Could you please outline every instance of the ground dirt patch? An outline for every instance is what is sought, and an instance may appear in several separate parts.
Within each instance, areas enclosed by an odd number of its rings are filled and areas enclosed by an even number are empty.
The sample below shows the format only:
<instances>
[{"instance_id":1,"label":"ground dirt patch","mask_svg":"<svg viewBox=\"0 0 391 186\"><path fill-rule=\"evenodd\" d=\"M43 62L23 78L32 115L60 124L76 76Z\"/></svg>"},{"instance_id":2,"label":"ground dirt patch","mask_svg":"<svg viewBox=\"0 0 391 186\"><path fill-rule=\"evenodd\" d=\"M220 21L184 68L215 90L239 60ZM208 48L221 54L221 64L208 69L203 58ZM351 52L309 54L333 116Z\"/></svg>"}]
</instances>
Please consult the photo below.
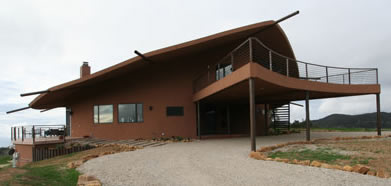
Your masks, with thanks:
<instances>
[{"instance_id":1,"label":"ground dirt patch","mask_svg":"<svg viewBox=\"0 0 391 186\"><path fill-rule=\"evenodd\" d=\"M287 145L280 148L276 148L270 151L263 153L269 158L289 159L289 161L298 160L306 160L315 161L321 163L325 163L342 167L347 165L353 167L357 165L368 167L370 172L377 172L384 173L387 178L391 173L391 137L387 138L371 138L342 140L338 139L330 140L317 140L309 144L301 144Z\"/></svg>"}]
</instances>

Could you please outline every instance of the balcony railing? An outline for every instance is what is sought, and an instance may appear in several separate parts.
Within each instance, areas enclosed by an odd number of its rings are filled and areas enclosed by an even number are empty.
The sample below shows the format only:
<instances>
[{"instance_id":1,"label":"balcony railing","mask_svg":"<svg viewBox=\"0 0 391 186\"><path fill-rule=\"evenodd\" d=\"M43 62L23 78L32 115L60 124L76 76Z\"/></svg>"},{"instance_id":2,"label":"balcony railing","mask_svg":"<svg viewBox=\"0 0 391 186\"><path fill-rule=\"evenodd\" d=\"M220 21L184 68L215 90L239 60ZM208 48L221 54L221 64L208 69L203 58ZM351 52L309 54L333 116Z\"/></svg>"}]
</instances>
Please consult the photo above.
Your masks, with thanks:
<instances>
[{"instance_id":1,"label":"balcony railing","mask_svg":"<svg viewBox=\"0 0 391 186\"><path fill-rule=\"evenodd\" d=\"M245 41L216 63L207 66L205 70L193 81L193 86L194 92L198 91L214 82L223 78L244 65L250 62L254 62L274 72L290 77L306 80L326 83L341 84L378 84L378 68L349 68L325 66L301 61L285 56L271 49L264 44L257 38L252 37Z\"/></svg>"},{"instance_id":2,"label":"balcony railing","mask_svg":"<svg viewBox=\"0 0 391 186\"><path fill-rule=\"evenodd\" d=\"M66 130L65 125L29 125L27 126L23 126L11 127L11 141L14 143L33 144L40 143L61 142L65 142Z\"/></svg>"}]
</instances>

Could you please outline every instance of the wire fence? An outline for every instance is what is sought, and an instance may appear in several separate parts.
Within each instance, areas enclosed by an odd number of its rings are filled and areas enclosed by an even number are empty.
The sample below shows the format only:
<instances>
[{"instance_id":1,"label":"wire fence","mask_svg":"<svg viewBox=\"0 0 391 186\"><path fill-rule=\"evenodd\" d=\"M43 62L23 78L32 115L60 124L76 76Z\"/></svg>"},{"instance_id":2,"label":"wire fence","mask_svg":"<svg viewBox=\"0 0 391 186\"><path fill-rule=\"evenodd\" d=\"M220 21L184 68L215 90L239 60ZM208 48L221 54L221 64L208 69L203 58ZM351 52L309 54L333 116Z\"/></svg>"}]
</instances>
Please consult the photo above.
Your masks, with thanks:
<instances>
[{"instance_id":1,"label":"wire fence","mask_svg":"<svg viewBox=\"0 0 391 186\"><path fill-rule=\"evenodd\" d=\"M250 62L254 62L274 72L290 77L311 81L336 84L378 84L378 68L349 68L325 66L301 61L285 56L269 48L257 38L251 37L234 49L219 61L213 64L208 65L205 71L200 74L193 82L193 86L194 92L198 91L216 81L221 79L230 74L237 69Z\"/></svg>"}]
</instances>

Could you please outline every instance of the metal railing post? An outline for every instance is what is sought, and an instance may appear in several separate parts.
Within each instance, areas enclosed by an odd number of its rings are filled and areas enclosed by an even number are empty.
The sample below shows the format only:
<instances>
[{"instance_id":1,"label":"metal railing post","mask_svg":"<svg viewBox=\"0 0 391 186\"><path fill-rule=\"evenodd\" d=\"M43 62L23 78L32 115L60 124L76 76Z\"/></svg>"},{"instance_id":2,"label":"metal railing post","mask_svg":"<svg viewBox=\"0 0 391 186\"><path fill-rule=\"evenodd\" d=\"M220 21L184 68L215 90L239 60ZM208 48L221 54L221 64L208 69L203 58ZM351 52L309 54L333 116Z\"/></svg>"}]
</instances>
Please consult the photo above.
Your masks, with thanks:
<instances>
[{"instance_id":1,"label":"metal railing post","mask_svg":"<svg viewBox=\"0 0 391 186\"><path fill-rule=\"evenodd\" d=\"M326 66L326 82L328 83L329 82L328 75L328 66Z\"/></svg>"},{"instance_id":2,"label":"metal railing post","mask_svg":"<svg viewBox=\"0 0 391 186\"><path fill-rule=\"evenodd\" d=\"M234 57L232 52L230 56L232 57L230 57L231 59L231 69L232 73L234 70Z\"/></svg>"},{"instance_id":3,"label":"metal railing post","mask_svg":"<svg viewBox=\"0 0 391 186\"><path fill-rule=\"evenodd\" d=\"M306 74L306 78L308 81L308 65L309 64L305 63Z\"/></svg>"},{"instance_id":4,"label":"metal railing post","mask_svg":"<svg viewBox=\"0 0 391 186\"><path fill-rule=\"evenodd\" d=\"M350 68L348 68L348 79L350 85L351 83L351 79Z\"/></svg>"},{"instance_id":5,"label":"metal railing post","mask_svg":"<svg viewBox=\"0 0 391 186\"><path fill-rule=\"evenodd\" d=\"M286 73L289 78L289 60L287 57L286 62Z\"/></svg>"},{"instance_id":6,"label":"metal railing post","mask_svg":"<svg viewBox=\"0 0 391 186\"><path fill-rule=\"evenodd\" d=\"M272 53L269 49L269 68L272 72Z\"/></svg>"},{"instance_id":7,"label":"metal railing post","mask_svg":"<svg viewBox=\"0 0 391 186\"><path fill-rule=\"evenodd\" d=\"M23 126L21 127L22 131L22 143L24 140L24 127Z\"/></svg>"},{"instance_id":8,"label":"metal railing post","mask_svg":"<svg viewBox=\"0 0 391 186\"><path fill-rule=\"evenodd\" d=\"M378 82L378 69L376 67L376 84L380 84Z\"/></svg>"},{"instance_id":9,"label":"metal railing post","mask_svg":"<svg viewBox=\"0 0 391 186\"><path fill-rule=\"evenodd\" d=\"M13 141L13 127L11 127L11 141Z\"/></svg>"},{"instance_id":10,"label":"metal railing post","mask_svg":"<svg viewBox=\"0 0 391 186\"><path fill-rule=\"evenodd\" d=\"M253 39L249 38L249 52L250 62L253 62L253 57L252 44L252 40Z\"/></svg>"},{"instance_id":11,"label":"metal railing post","mask_svg":"<svg viewBox=\"0 0 391 186\"><path fill-rule=\"evenodd\" d=\"M33 145L35 142L35 127L33 124L32 129L32 135Z\"/></svg>"},{"instance_id":12,"label":"metal railing post","mask_svg":"<svg viewBox=\"0 0 391 186\"><path fill-rule=\"evenodd\" d=\"M16 137L16 127L12 128L14 129L14 140L15 142L17 138Z\"/></svg>"}]
</instances>

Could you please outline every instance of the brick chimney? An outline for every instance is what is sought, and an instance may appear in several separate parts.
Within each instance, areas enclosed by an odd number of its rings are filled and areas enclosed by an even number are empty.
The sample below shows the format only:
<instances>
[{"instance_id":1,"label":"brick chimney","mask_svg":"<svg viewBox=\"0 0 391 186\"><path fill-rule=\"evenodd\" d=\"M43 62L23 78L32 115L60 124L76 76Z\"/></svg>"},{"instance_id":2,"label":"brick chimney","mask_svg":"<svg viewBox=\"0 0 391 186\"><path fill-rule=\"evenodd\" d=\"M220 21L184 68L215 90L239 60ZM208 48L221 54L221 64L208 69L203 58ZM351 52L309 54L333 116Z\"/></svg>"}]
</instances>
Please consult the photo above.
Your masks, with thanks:
<instances>
[{"instance_id":1,"label":"brick chimney","mask_svg":"<svg viewBox=\"0 0 391 186\"><path fill-rule=\"evenodd\" d=\"M80 78L86 77L86 76L90 75L91 71L90 73L91 70L90 65L89 67L88 62L83 62L82 66L80 68Z\"/></svg>"}]
</instances>

